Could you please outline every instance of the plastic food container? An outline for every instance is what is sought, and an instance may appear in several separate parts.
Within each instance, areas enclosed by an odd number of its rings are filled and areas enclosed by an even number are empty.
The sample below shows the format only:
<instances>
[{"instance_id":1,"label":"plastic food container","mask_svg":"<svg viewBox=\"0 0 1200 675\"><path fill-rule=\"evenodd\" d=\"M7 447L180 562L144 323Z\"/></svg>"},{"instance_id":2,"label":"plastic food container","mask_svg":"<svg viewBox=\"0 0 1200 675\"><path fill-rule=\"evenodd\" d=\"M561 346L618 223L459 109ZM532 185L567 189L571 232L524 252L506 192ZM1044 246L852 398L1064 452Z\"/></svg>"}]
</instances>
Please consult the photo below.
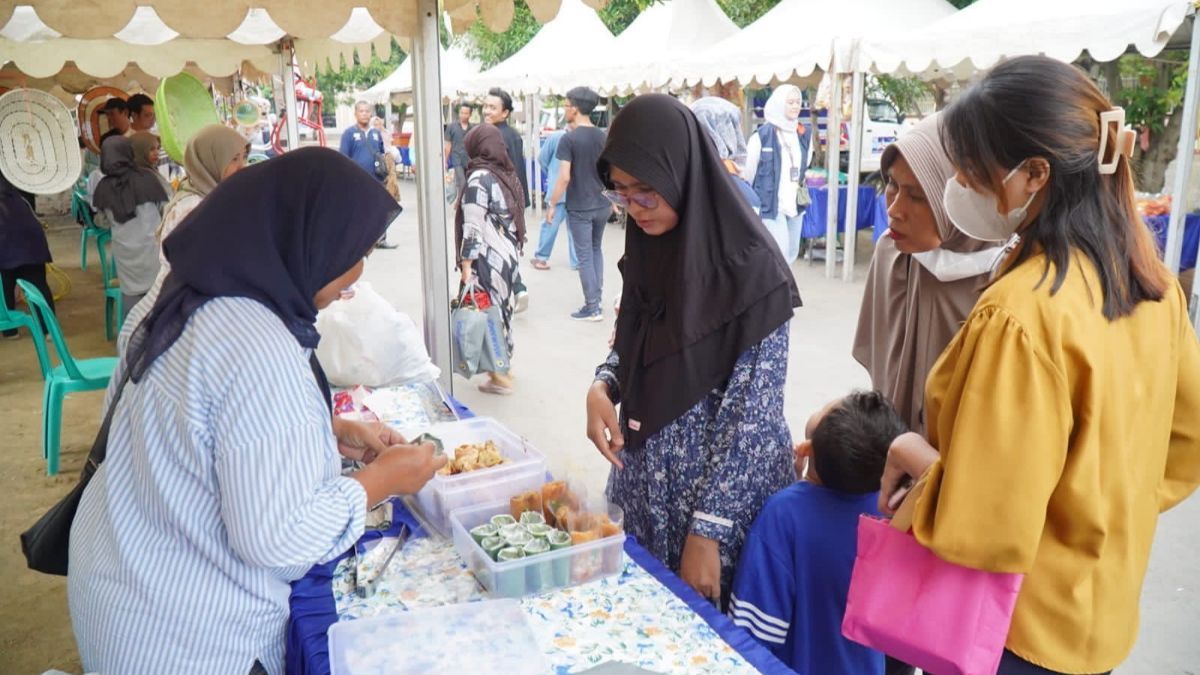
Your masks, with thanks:
<instances>
[{"instance_id":1,"label":"plastic food container","mask_svg":"<svg viewBox=\"0 0 1200 675\"><path fill-rule=\"evenodd\" d=\"M509 512L509 500L456 510L451 515L451 520L455 550L488 593L496 597L517 598L581 584L617 574L622 569L624 533L548 552L504 562L494 562L471 536L470 529L488 522L495 515Z\"/></svg>"},{"instance_id":2,"label":"plastic food container","mask_svg":"<svg viewBox=\"0 0 1200 675\"><path fill-rule=\"evenodd\" d=\"M450 513L454 510L508 499L511 495L538 488L545 482L546 464L544 456L530 444L491 418L478 417L470 419L433 425L424 431L442 440L447 455L452 455L460 445L493 441L503 457L510 461L502 465L451 476L435 475L417 495L416 502L426 522L444 536L451 536Z\"/></svg>"},{"instance_id":3,"label":"plastic food container","mask_svg":"<svg viewBox=\"0 0 1200 675\"><path fill-rule=\"evenodd\" d=\"M516 600L493 600L398 612L370 618L335 623L329 630L329 655L332 675L425 675L431 673L504 673L508 675L543 675L551 670L530 628L525 613Z\"/></svg>"}]
</instances>

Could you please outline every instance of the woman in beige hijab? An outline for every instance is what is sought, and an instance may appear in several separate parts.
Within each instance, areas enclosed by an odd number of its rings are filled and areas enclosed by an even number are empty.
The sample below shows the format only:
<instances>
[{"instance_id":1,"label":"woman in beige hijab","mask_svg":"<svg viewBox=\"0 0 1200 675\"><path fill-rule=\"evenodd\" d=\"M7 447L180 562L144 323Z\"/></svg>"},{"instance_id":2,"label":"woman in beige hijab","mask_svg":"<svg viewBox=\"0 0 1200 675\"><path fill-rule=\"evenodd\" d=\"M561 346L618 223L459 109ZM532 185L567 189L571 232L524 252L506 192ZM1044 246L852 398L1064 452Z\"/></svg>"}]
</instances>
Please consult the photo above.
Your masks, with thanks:
<instances>
[{"instance_id":1,"label":"woman in beige hijab","mask_svg":"<svg viewBox=\"0 0 1200 675\"><path fill-rule=\"evenodd\" d=\"M886 394L914 432L925 433L923 410L926 375L974 306L1003 247L967 238L952 223L943 209L943 189L955 171L941 144L937 114L920 122L886 150L880 163L885 180L890 230L879 241L869 270L852 356L869 371L873 386Z\"/></svg>"},{"instance_id":2,"label":"woman in beige hijab","mask_svg":"<svg viewBox=\"0 0 1200 675\"><path fill-rule=\"evenodd\" d=\"M220 182L245 166L250 146L244 137L236 131L220 124L212 124L204 127L188 141L183 163L186 174L178 190L165 207L157 235L159 250L159 272L150 290L129 313L127 324L131 329L118 336L118 354L123 354L129 334L150 311L170 270L170 266L162 251L162 242Z\"/></svg>"}]
</instances>

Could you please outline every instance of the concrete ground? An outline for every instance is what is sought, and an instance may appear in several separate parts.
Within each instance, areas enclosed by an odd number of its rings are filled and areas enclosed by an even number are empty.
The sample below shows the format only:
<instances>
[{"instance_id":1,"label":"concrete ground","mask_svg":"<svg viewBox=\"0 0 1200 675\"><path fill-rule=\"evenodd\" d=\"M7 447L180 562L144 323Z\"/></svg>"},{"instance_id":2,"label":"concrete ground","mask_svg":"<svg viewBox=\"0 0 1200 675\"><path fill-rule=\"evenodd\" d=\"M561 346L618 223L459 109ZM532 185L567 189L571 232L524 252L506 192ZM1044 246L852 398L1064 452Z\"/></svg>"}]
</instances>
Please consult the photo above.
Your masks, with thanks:
<instances>
[{"instance_id":1,"label":"concrete ground","mask_svg":"<svg viewBox=\"0 0 1200 675\"><path fill-rule=\"evenodd\" d=\"M64 417L62 475L47 478L40 451L41 379L28 339L0 342L0 426L7 443L0 457L0 579L0 674L40 673L51 667L79 673L65 596L65 580L27 571L16 536L68 490L75 480L99 422L100 393L73 395L67 399ZM548 272L523 267L531 295L530 310L515 319L517 392L508 398L484 395L460 377L454 377L454 394L479 414L493 416L528 439L548 456L552 471L584 479L595 490L602 489L609 466L584 436L584 395L596 365L604 358L611 329L611 301L620 289L615 264L623 247L623 231L611 225L606 233L606 322L580 324L567 316L583 303L578 278L567 266L564 236L560 238ZM1200 675L1200 527L1200 498L1194 498L1162 517L1142 600L1141 630L1136 650L1119 672L1132 675ZM786 415L795 433L801 433L806 416L829 400L869 381L849 356L870 240L863 234L857 284L825 279L822 264L797 263L794 268L805 304L792 323ZM79 271L78 230L63 219L52 219L51 243L58 266L68 274L74 289L59 304L60 319L76 357L112 355L114 344L104 341L102 292L98 267ZM421 324L422 304L415 208L411 208L392 225L388 236L400 248L376 251L368 261L365 279L397 306ZM405 205L415 205L413 183L402 184ZM530 217L531 238L536 238L538 226Z\"/></svg>"}]
</instances>

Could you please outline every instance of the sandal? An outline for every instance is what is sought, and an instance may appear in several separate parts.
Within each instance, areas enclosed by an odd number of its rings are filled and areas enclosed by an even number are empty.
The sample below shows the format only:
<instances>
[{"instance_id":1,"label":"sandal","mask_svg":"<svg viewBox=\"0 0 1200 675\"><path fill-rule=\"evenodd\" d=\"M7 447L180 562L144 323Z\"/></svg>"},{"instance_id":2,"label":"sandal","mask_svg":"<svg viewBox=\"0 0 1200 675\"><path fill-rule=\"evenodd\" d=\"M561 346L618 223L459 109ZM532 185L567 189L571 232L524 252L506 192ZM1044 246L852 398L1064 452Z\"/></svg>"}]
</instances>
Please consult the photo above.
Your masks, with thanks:
<instances>
[{"instance_id":1,"label":"sandal","mask_svg":"<svg viewBox=\"0 0 1200 675\"><path fill-rule=\"evenodd\" d=\"M546 271L550 269L550 266L547 262L540 259L535 259L531 261L531 265L534 269Z\"/></svg>"},{"instance_id":2,"label":"sandal","mask_svg":"<svg viewBox=\"0 0 1200 675\"><path fill-rule=\"evenodd\" d=\"M506 387L495 383L490 380L482 384L478 385L478 390L484 393L499 395L511 395L514 393L514 389L510 387Z\"/></svg>"}]
</instances>

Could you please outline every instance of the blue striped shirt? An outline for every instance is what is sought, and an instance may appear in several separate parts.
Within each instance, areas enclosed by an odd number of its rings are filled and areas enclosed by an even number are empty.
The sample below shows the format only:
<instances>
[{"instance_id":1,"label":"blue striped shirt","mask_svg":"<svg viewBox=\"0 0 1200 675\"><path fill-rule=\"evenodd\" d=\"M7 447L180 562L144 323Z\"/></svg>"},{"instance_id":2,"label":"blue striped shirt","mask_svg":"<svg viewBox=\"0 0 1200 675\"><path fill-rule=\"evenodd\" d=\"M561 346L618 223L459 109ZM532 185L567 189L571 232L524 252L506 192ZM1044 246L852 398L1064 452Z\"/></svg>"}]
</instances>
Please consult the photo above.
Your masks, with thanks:
<instances>
[{"instance_id":1,"label":"blue striped shirt","mask_svg":"<svg viewBox=\"0 0 1200 675\"><path fill-rule=\"evenodd\" d=\"M128 383L112 423L107 458L84 493L72 531L68 591L72 622L84 670L108 673L248 673L257 658L270 673L282 673L290 581L352 546L364 529L366 494L358 482L342 475L329 412L308 364L309 351L301 347L276 316L256 302L242 297L211 300L193 315L179 340L155 362L139 384Z\"/></svg>"}]
</instances>

